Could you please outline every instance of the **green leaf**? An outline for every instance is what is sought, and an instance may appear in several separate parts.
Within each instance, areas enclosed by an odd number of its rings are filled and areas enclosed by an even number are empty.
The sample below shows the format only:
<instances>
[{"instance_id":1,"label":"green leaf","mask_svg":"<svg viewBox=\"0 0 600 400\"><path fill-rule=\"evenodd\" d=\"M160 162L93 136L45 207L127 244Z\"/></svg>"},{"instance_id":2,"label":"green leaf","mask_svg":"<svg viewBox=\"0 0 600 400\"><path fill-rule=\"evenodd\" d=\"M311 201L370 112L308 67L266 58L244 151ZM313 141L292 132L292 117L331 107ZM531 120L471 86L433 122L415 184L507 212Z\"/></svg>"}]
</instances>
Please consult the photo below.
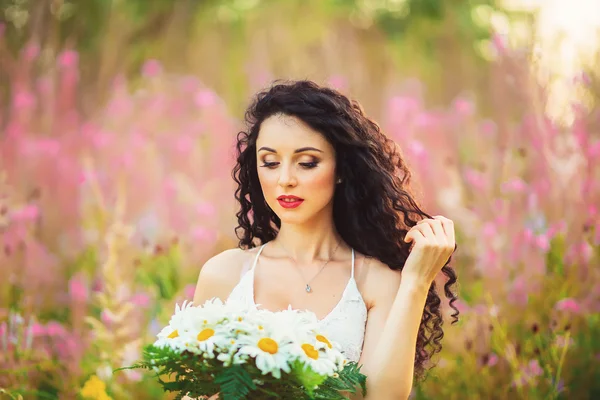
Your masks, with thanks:
<instances>
[{"instance_id":1,"label":"green leaf","mask_svg":"<svg viewBox=\"0 0 600 400\"><path fill-rule=\"evenodd\" d=\"M224 400L239 400L246 399L248 394L253 390L256 390L256 385L254 384L250 375L244 368L238 365L234 365L225 369L215 377L215 383L220 384L220 397Z\"/></svg>"},{"instance_id":2,"label":"green leaf","mask_svg":"<svg viewBox=\"0 0 600 400\"><path fill-rule=\"evenodd\" d=\"M292 366L292 375L305 389L308 394L312 396L315 389L325 381L327 377L314 372L311 368L306 366L299 361L295 361Z\"/></svg>"}]
</instances>

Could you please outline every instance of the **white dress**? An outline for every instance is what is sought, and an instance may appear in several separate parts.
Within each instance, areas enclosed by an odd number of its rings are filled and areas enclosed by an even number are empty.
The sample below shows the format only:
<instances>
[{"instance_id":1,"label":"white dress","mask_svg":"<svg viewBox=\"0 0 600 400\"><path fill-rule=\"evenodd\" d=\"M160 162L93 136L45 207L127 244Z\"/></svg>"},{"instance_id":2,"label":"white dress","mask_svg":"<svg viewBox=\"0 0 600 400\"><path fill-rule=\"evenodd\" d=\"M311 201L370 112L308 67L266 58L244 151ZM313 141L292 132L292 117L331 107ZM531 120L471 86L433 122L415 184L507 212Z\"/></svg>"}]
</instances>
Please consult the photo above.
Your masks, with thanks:
<instances>
[{"instance_id":1,"label":"white dress","mask_svg":"<svg viewBox=\"0 0 600 400\"><path fill-rule=\"evenodd\" d=\"M326 336L340 345L341 350L349 361L357 362L361 356L367 317L367 307L359 291L354 276L355 258L354 249L352 249L352 273L340 300L330 313L319 321L319 327ZM250 307L256 308L254 297L254 273L258 258L266 243L259 248L252 266L241 278L230 294L228 298L241 302Z\"/></svg>"}]
</instances>

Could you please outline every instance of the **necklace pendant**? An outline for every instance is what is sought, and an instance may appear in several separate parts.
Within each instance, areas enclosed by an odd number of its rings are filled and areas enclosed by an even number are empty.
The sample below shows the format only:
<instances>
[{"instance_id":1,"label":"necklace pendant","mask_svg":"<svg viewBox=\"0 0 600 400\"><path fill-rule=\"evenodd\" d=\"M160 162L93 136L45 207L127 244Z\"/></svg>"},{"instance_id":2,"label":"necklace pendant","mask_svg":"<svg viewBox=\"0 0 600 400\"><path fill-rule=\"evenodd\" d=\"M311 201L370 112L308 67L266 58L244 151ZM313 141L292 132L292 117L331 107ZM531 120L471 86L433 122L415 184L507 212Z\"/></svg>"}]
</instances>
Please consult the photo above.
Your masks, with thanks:
<instances>
[{"instance_id":1,"label":"necklace pendant","mask_svg":"<svg viewBox=\"0 0 600 400\"><path fill-rule=\"evenodd\" d=\"M312 289L308 283L306 286L306 292L309 293L313 290Z\"/></svg>"}]
</instances>

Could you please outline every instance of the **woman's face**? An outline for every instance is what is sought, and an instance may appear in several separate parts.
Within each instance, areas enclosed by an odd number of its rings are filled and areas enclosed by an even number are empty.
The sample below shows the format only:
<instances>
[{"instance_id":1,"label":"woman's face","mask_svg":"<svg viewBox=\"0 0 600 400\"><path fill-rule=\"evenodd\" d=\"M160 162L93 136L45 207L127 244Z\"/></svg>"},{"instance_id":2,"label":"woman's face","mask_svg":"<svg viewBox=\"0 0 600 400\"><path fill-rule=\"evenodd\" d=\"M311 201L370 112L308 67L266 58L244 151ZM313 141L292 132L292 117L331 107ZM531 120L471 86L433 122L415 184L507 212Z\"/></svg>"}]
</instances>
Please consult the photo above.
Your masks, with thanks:
<instances>
[{"instance_id":1,"label":"woman's face","mask_svg":"<svg viewBox=\"0 0 600 400\"><path fill-rule=\"evenodd\" d=\"M315 131L298 118L279 114L268 118L262 123L256 143L258 176L266 202L282 221L288 223L301 223L309 220L318 215L331 206L335 189L336 174L335 169L335 150L331 145L319 132Z\"/></svg>"}]
</instances>

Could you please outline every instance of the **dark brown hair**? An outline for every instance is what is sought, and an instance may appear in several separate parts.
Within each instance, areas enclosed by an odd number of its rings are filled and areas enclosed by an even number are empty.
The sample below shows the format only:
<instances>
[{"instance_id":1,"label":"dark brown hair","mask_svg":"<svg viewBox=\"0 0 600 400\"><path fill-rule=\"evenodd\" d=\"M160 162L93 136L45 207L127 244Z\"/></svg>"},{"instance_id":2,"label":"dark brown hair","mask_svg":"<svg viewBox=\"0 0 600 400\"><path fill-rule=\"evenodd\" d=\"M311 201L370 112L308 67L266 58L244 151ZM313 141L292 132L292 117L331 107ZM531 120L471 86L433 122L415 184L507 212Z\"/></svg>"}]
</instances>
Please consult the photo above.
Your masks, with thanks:
<instances>
[{"instance_id":1,"label":"dark brown hair","mask_svg":"<svg viewBox=\"0 0 600 400\"><path fill-rule=\"evenodd\" d=\"M412 245L403 241L408 230L420 220L432 217L419 208L409 190L411 174L395 142L382 133L377 123L367 117L359 103L330 88L322 87L311 81L294 81L290 82L276 82L269 88L257 94L245 115L247 129L239 132L237 139L237 163L232 174L238 186L235 195L240 204L236 233L239 239L239 248L248 249L275 239L282 222L268 206L263 195L257 173L256 142L262 122L270 116L281 114L297 117L326 138L336 151L336 169L343 182L335 187L333 213L336 229L348 245L367 256L374 257L395 270L402 270ZM418 334L415 361L415 378L422 379L432 356L442 349L443 320L440 308L441 302L434 282L429 290ZM457 281L456 272L447 264L441 269L448 279L444 287L444 293L454 311L452 325L458 321L459 310L453 305L457 298L451 288Z\"/></svg>"}]
</instances>

